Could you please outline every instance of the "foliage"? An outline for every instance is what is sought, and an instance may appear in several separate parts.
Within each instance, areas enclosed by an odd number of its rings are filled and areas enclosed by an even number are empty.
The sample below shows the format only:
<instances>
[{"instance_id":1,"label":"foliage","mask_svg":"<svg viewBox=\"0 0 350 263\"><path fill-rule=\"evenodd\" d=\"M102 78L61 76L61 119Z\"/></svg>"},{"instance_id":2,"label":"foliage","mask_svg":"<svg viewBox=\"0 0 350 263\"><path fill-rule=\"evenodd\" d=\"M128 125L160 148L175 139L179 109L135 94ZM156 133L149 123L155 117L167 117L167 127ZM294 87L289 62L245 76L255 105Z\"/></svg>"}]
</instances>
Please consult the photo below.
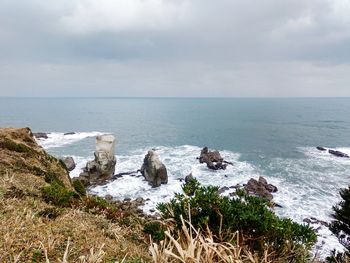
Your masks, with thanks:
<instances>
[{"instance_id":1,"label":"foliage","mask_svg":"<svg viewBox=\"0 0 350 263\"><path fill-rule=\"evenodd\" d=\"M183 187L185 193L192 193L191 197L185 194L176 194L174 198L168 203L159 204L157 208L161 213L164 218L173 218L177 223L178 228L182 227L181 217L191 222L196 229L200 228L205 232L208 227L215 237L216 241L228 241L234 232L238 231L241 235L244 242L252 251L264 251L268 246L276 254L281 255L291 250L295 251L300 250L296 255L290 255L292 258L301 256L300 251L309 250L316 241L316 233L308 226L300 225L288 219L281 219L274 214L268 207L266 201L256 197L247 195L242 191L237 191L237 198L222 197L218 192L218 187L209 186L203 187L196 180L192 180L190 186Z\"/></svg>"},{"instance_id":2,"label":"foliage","mask_svg":"<svg viewBox=\"0 0 350 263\"><path fill-rule=\"evenodd\" d=\"M338 253L334 250L332 254L328 259L329 262L345 262L350 261L350 187L340 190L340 195L342 199L339 204L333 207L334 212L333 216L334 220L330 223L330 230L336 235L340 242L347 250L343 253Z\"/></svg>"},{"instance_id":3,"label":"foliage","mask_svg":"<svg viewBox=\"0 0 350 263\"><path fill-rule=\"evenodd\" d=\"M73 182L72 183L75 190L80 196L86 196L86 190L84 186L80 180L73 180Z\"/></svg>"},{"instance_id":4,"label":"foliage","mask_svg":"<svg viewBox=\"0 0 350 263\"><path fill-rule=\"evenodd\" d=\"M22 153L27 153L33 151L30 148L23 144L14 142L14 141L7 138L4 138L4 139L0 144L1 147L8 149L8 150L17 152Z\"/></svg>"},{"instance_id":5,"label":"foliage","mask_svg":"<svg viewBox=\"0 0 350 263\"><path fill-rule=\"evenodd\" d=\"M71 203L75 195L75 193L67 189L60 183L56 181L53 181L50 185L46 186L41 189L43 199L47 202L53 204L53 205L64 206L69 206Z\"/></svg>"},{"instance_id":6,"label":"foliage","mask_svg":"<svg viewBox=\"0 0 350 263\"><path fill-rule=\"evenodd\" d=\"M160 222L156 222L156 221L154 222L149 222L144 225L144 232L151 235L152 239L156 241L160 241L164 239L165 237L165 227Z\"/></svg>"}]
</instances>

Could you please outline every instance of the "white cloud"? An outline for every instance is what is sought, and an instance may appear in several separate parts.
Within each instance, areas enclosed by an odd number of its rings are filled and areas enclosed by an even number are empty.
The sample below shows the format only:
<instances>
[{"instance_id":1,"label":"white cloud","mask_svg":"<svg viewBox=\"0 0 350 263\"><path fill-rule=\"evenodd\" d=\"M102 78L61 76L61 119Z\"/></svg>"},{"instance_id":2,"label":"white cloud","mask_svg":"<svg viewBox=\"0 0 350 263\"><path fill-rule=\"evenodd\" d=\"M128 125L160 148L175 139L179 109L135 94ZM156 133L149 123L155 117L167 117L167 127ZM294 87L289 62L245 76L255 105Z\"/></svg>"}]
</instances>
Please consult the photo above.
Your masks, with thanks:
<instances>
[{"instance_id":1,"label":"white cloud","mask_svg":"<svg viewBox=\"0 0 350 263\"><path fill-rule=\"evenodd\" d=\"M149 30L161 30L168 29L177 25L185 23L190 17L190 11L191 7L190 0L75 0L75 5L70 14L66 15L61 18L61 22L67 30L80 33L91 33L103 31L112 31Z\"/></svg>"}]
</instances>

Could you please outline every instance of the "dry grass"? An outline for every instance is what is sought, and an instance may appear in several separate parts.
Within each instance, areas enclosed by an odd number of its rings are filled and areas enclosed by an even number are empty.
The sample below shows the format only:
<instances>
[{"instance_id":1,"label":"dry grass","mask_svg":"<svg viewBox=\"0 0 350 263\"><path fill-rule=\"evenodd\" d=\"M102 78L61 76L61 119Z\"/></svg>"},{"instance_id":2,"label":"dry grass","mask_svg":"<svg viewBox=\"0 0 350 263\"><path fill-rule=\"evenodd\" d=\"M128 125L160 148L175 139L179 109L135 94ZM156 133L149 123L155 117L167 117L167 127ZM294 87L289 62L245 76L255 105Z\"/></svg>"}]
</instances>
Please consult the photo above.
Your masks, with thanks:
<instances>
[{"instance_id":1,"label":"dry grass","mask_svg":"<svg viewBox=\"0 0 350 263\"><path fill-rule=\"evenodd\" d=\"M232 238L230 242L215 242L210 230L207 230L205 234L199 230L196 230L191 223L182 219L182 229L177 231L172 223L167 223L167 231L165 231L165 239L158 243L151 242L149 249L153 262L158 263L210 263L214 262L219 263L279 263L295 262L287 256L285 257L276 258L272 252L267 250L260 254L254 253L248 250L247 247L238 245L243 243L239 239L240 236L238 232L232 234ZM305 262L316 263L321 263L322 261L316 258L305 261Z\"/></svg>"},{"instance_id":2,"label":"dry grass","mask_svg":"<svg viewBox=\"0 0 350 263\"><path fill-rule=\"evenodd\" d=\"M244 248L233 244L240 244L239 239L239 234L235 232L232 236L232 242L225 242L219 243L215 242L210 230L205 236L201 231L194 228L191 223L182 219L182 228L180 231L174 230L173 226L168 226L168 228L165 232L166 238L158 244L153 242L149 248L153 261L157 263L175 262L192 263L210 263L214 262L221 263L266 263L273 262L268 260L269 256L266 251L265 257L257 257Z\"/></svg>"},{"instance_id":3,"label":"dry grass","mask_svg":"<svg viewBox=\"0 0 350 263\"><path fill-rule=\"evenodd\" d=\"M142 231L110 222L103 216L92 215L81 211L68 208L59 209L57 218L51 219L46 216L41 216L42 212L51 211L52 207L31 197L26 197L23 199L14 198L6 199L2 198L0 202L0 262L108 262L112 262L123 259L126 254L131 258L139 258L148 259L147 246Z\"/></svg>"}]
</instances>

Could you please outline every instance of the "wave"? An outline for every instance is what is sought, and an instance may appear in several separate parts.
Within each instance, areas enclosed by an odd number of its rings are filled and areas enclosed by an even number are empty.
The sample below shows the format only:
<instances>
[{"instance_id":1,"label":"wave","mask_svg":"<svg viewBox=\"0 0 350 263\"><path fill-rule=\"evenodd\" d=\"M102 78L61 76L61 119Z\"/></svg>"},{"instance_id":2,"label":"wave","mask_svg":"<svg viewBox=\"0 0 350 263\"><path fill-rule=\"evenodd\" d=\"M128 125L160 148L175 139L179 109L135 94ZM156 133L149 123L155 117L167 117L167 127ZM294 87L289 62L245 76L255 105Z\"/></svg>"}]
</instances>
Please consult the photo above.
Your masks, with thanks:
<instances>
[{"instance_id":1,"label":"wave","mask_svg":"<svg viewBox=\"0 0 350 263\"><path fill-rule=\"evenodd\" d=\"M92 132L78 132L73 134L69 134L65 135L64 133L60 133L56 132L48 133L48 137L47 139L43 139L41 138L37 139L38 144L42 146L45 150L46 149L61 147L75 143L82 140L90 137L94 137L105 134L105 133L94 131Z\"/></svg>"},{"instance_id":2,"label":"wave","mask_svg":"<svg viewBox=\"0 0 350 263\"><path fill-rule=\"evenodd\" d=\"M274 209L277 215L290 218L299 223L303 223L303 219L313 217L328 222L332 220L332 206L339 202L339 189L347 186L350 177L347 172L350 168L350 161L345 158L339 158L311 147L298 149L302 158L273 158L262 164L254 164L241 160L241 154L230 151L221 151L222 157L234 164L228 166L226 170L212 171L208 169L205 164L200 164L196 158L201 151L200 147L188 145L173 147L157 147L157 151L162 161L166 166L168 171L168 184L153 189L142 177L126 175L105 185L91 188L91 192L100 196L112 195L116 199L133 198L142 197L147 200L142 210L147 213L154 213L158 203L169 201L176 192L182 192L182 179L191 172L203 185L215 185L221 187L245 184L251 178L257 178L262 175L271 183L278 187L278 192L274 194L274 201L283 207ZM325 257L334 249L342 251L343 247L329 229L321 225L311 225L318 229L318 241L315 247L321 257ZM143 148L131 152L126 155L117 155L116 173L135 171L140 168L148 148ZM88 160L94 157L87 157L73 156L77 164L77 168L70 173L72 177L78 176ZM337 148L343 152L350 153L350 148Z\"/></svg>"}]
</instances>

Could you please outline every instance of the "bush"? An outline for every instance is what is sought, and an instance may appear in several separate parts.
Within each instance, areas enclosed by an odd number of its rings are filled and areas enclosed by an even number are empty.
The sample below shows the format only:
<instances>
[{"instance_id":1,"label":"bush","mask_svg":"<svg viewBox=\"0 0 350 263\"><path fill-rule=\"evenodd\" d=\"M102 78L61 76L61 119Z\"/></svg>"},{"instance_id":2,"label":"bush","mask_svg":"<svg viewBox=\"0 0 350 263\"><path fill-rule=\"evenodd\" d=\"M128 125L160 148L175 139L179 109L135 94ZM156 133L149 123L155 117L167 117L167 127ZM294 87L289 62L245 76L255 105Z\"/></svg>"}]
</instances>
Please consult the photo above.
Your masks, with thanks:
<instances>
[{"instance_id":1,"label":"bush","mask_svg":"<svg viewBox=\"0 0 350 263\"><path fill-rule=\"evenodd\" d=\"M165 237L165 232L166 228L159 222L149 222L144 225L144 232L151 235L152 239L155 241L160 241L164 239Z\"/></svg>"},{"instance_id":2,"label":"bush","mask_svg":"<svg viewBox=\"0 0 350 263\"><path fill-rule=\"evenodd\" d=\"M54 181L48 186L43 187L41 190L43 199L47 202L53 204L53 205L64 206L69 206L71 203L73 199L76 194L73 192L65 188L61 183Z\"/></svg>"},{"instance_id":3,"label":"bush","mask_svg":"<svg viewBox=\"0 0 350 263\"><path fill-rule=\"evenodd\" d=\"M80 180L73 180L73 182L72 183L75 190L80 196L86 196L86 190L84 186Z\"/></svg>"},{"instance_id":4,"label":"bush","mask_svg":"<svg viewBox=\"0 0 350 263\"><path fill-rule=\"evenodd\" d=\"M217 241L228 241L234 232L239 231L242 241L253 251L263 251L269 248L277 255L285 255L288 251L290 257L295 258L305 257L301 252L309 250L316 241L316 234L309 226L297 224L289 219L280 219L268 208L267 202L257 197L247 195L242 191L237 190L237 197L233 199L226 197L222 197L218 192L218 187L208 186L201 186L196 180L192 180L188 185L183 186L184 194L176 194L174 198L168 203L159 204L157 208L161 213L163 218L174 218L179 229L182 225L181 214L185 220L190 220L193 226L201 229L205 232L208 227L215 237ZM290 251L299 251L295 254Z\"/></svg>"},{"instance_id":5,"label":"bush","mask_svg":"<svg viewBox=\"0 0 350 263\"><path fill-rule=\"evenodd\" d=\"M0 146L7 149L11 151L15 151L21 153L28 153L32 151L30 148L23 144L19 143L17 143L9 139L5 138L0 144Z\"/></svg>"},{"instance_id":6,"label":"bush","mask_svg":"<svg viewBox=\"0 0 350 263\"><path fill-rule=\"evenodd\" d=\"M330 223L330 229L337 237L340 243L345 247L346 251L343 253L338 253L334 250L332 254L328 259L329 262L346 262L350 261L350 187L340 190L340 195L342 199L340 203L333 207L334 212L333 216L334 220Z\"/></svg>"}]
</instances>

